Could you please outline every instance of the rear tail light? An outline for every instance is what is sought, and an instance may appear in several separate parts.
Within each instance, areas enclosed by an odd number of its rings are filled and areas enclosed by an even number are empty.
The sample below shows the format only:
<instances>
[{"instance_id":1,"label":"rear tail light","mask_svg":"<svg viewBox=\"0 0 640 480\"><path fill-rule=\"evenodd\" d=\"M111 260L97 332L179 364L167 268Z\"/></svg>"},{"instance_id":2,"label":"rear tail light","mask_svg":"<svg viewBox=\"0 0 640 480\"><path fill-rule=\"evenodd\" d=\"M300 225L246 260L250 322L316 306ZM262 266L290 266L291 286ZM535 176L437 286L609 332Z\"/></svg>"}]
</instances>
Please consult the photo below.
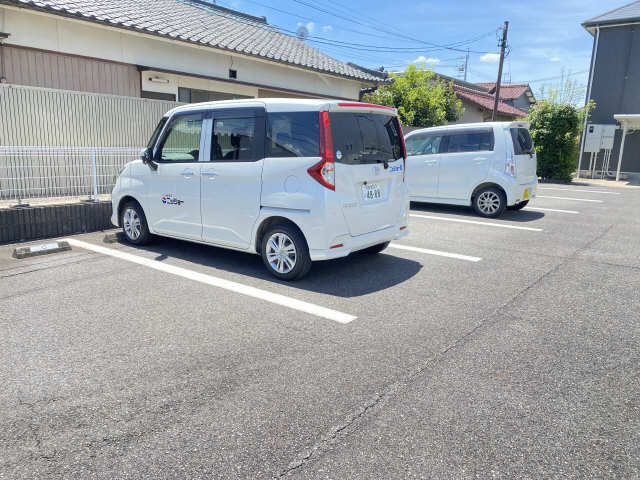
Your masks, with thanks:
<instances>
[{"instance_id":1,"label":"rear tail light","mask_svg":"<svg viewBox=\"0 0 640 480\"><path fill-rule=\"evenodd\" d=\"M401 140L402 153L403 161L403 181L405 180L406 166L407 152L405 140L403 133L402 126L399 117L395 117L396 122L397 124L398 130Z\"/></svg>"},{"instance_id":2,"label":"rear tail light","mask_svg":"<svg viewBox=\"0 0 640 480\"><path fill-rule=\"evenodd\" d=\"M322 185L327 188L335 191L335 164L334 159L332 135L329 115L329 111L320 111L319 116L320 155L322 157L321 161L312 166L307 170L310 176L312 177Z\"/></svg>"},{"instance_id":3,"label":"rear tail light","mask_svg":"<svg viewBox=\"0 0 640 480\"><path fill-rule=\"evenodd\" d=\"M505 173L513 177L516 177L517 171L516 157L510 152L506 152L505 169Z\"/></svg>"}]
</instances>

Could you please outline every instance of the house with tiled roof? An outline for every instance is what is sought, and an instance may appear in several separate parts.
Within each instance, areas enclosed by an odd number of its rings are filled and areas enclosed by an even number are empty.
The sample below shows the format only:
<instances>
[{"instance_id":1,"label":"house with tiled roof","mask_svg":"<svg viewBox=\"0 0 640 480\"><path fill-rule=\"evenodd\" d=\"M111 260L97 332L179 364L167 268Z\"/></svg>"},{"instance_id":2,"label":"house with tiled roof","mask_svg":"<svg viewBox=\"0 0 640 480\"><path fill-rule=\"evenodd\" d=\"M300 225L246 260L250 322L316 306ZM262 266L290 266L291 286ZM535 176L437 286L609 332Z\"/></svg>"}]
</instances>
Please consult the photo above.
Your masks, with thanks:
<instances>
[{"instance_id":1,"label":"house with tiled roof","mask_svg":"<svg viewBox=\"0 0 640 480\"><path fill-rule=\"evenodd\" d=\"M500 92L500 99L506 103L521 110L528 112L531 107L537 102L529 84L511 84L501 85ZM496 82L490 82L477 84L487 89L490 94L495 94L496 86Z\"/></svg>"},{"instance_id":2,"label":"house with tiled roof","mask_svg":"<svg viewBox=\"0 0 640 480\"><path fill-rule=\"evenodd\" d=\"M379 76L335 59L293 36L267 23L266 18L249 15L200 0L0 0L0 75L3 83L127 96L189 102L237 98L274 97L325 97L357 100L361 88L369 88L384 80Z\"/></svg>"},{"instance_id":3,"label":"house with tiled roof","mask_svg":"<svg viewBox=\"0 0 640 480\"><path fill-rule=\"evenodd\" d=\"M468 82L449 76L437 73L437 77L447 82L451 82L453 88L457 97L461 100L464 111L463 116L455 123L474 123L491 121L494 104L495 95L485 86ZM498 104L497 121L509 121L521 119L527 116L527 111L518 108L512 105L503 99Z\"/></svg>"}]
</instances>

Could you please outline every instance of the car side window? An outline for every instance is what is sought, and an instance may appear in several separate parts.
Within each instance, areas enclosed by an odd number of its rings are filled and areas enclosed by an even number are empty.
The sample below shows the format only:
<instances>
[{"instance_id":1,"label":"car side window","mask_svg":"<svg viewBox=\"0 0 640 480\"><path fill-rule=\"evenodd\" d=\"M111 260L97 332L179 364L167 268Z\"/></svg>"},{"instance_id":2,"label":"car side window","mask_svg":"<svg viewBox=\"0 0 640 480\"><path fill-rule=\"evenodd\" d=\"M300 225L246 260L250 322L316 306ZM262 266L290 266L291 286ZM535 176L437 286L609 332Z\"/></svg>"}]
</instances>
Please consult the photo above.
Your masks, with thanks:
<instances>
[{"instance_id":1,"label":"car side window","mask_svg":"<svg viewBox=\"0 0 640 480\"><path fill-rule=\"evenodd\" d=\"M245 118L214 118L213 127L211 149L211 161L253 161L257 160L256 143L256 117L249 117Z\"/></svg>"},{"instance_id":2,"label":"car side window","mask_svg":"<svg viewBox=\"0 0 640 480\"><path fill-rule=\"evenodd\" d=\"M175 116L171 121L168 132L164 137L156 155L156 159L162 162L197 162L199 159L200 141L202 128L203 114L200 113Z\"/></svg>"},{"instance_id":3,"label":"car side window","mask_svg":"<svg viewBox=\"0 0 640 480\"><path fill-rule=\"evenodd\" d=\"M490 132L474 132L472 133L461 133L450 135L448 136L447 153L486 151L493 150L493 134Z\"/></svg>"},{"instance_id":4,"label":"car side window","mask_svg":"<svg viewBox=\"0 0 640 480\"><path fill-rule=\"evenodd\" d=\"M415 135L406 139L407 152L408 156L417 155L427 155L440 153L440 145L443 137L439 135Z\"/></svg>"},{"instance_id":5,"label":"car side window","mask_svg":"<svg viewBox=\"0 0 640 480\"><path fill-rule=\"evenodd\" d=\"M267 157L315 157L319 155L319 119L317 110L308 112L270 112L267 116Z\"/></svg>"}]
</instances>

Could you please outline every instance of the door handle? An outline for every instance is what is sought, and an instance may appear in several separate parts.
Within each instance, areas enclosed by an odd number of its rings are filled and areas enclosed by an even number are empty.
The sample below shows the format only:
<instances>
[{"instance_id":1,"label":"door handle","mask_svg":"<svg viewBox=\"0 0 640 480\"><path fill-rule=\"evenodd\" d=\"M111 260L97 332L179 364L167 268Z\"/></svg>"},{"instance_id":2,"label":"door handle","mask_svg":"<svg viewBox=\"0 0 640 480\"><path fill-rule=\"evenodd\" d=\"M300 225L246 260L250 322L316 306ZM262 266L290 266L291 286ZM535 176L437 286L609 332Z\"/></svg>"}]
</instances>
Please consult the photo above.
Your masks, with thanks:
<instances>
[{"instance_id":1,"label":"door handle","mask_svg":"<svg viewBox=\"0 0 640 480\"><path fill-rule=\"evenodd\" d=\"M437 162L437 160L425 160L424 163L430 165L436 164Z\"/></svg>"},{"instance_id":2,"label":"door handle","mask_svg":"<svg viewBox=\"0 0 640 480\"><path fill-rule=\"evenodd\" d=\"M189 170L184 170L182 173L182 175L186 178L188 178L194 175L194 172Z\"/></svg>"},{"instance_id":3,"label":"door handle","mask_svg":"<svg viewBox=\"0 0 640 480\"><path fill-rule=\"evenodd\" d=\"M205 171L200 174L203 176L209 177L212 180L216 178L218 174L217 172L209 171Z\"/></svg>"}]
</instances>

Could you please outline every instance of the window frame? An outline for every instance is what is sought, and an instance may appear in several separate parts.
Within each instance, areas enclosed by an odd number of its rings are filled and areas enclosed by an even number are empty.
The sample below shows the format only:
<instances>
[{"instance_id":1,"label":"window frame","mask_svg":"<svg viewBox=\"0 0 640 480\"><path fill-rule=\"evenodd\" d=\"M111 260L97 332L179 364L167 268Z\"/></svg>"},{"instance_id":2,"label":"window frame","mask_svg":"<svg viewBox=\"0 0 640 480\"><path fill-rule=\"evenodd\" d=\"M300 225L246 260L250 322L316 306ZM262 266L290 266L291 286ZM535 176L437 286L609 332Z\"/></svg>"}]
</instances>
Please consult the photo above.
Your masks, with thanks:
<instances>
[{"instance_id":1,"label":"window frame","mask_svg":"<svg viewBox=\"0 0 640 480\"><path fill-rule=\"evenodd\" d=\"M153 158L154 162L162 164L174 164L197 163L201 161L203 149L203 135L205 132L205 122L208 117L208 112L204 110L189 110L191 111L177 112L170 116L168 120L166 121L161 133L158 138L153 149ZM176 122L181 118L187 116L195 115L200 113L202 116L202 122L200 135L199 154L199 158L191 160L165 160L159 157L161 150L171 130Z\"/></svg>"},{"instance_id":2,"label":"window frame","mask_svg":"<svg viewBox=\"0 0 640 480\"><path fill-rule=\"evenodd\" d=\"M266 113L264 108L258 107L235 107L209 111L211 114L210 118L211 120L207 135L207 147L208 153L201 161L208 163L232 163L236 164L256 162L265 159L266 143ZM216 120L231 119L243 119L247 118L254 118L254 159L239 159L235 160L225 159L212 159L213 135Z\"/></svg>"}]
</instances>

